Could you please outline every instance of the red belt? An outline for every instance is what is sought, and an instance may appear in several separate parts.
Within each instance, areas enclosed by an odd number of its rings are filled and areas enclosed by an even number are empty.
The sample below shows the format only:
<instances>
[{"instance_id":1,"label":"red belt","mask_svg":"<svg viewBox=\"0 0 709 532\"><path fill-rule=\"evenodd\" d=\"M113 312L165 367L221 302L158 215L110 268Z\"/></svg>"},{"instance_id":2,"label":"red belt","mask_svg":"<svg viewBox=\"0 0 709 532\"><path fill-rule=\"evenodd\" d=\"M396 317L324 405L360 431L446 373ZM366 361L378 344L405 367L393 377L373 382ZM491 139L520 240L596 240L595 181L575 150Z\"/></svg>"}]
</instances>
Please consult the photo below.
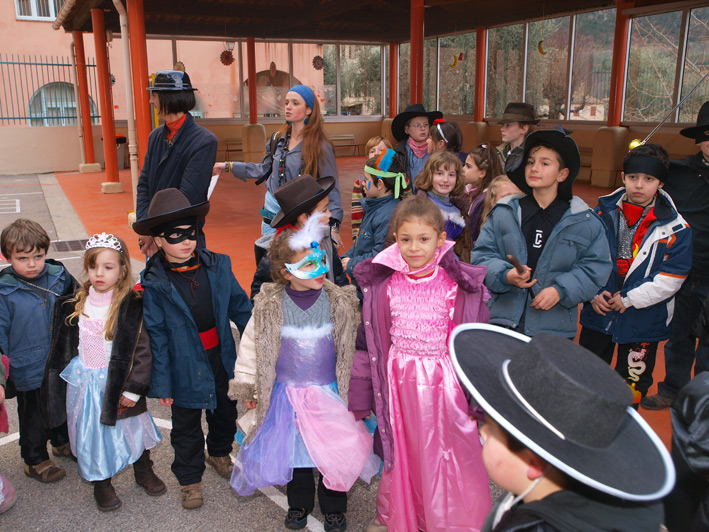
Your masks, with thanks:
<instances>
[{"instance_id":1,"label":"red belt","mask_svg":"<svg viewBox=\"0 0 709 532\"><path fill-rule=\"evenodd\" d=\"M209 350L219 345L219 340L216 327L203 332L199 333L199 335L205 350Z\"/></svg>"}]
</instances>

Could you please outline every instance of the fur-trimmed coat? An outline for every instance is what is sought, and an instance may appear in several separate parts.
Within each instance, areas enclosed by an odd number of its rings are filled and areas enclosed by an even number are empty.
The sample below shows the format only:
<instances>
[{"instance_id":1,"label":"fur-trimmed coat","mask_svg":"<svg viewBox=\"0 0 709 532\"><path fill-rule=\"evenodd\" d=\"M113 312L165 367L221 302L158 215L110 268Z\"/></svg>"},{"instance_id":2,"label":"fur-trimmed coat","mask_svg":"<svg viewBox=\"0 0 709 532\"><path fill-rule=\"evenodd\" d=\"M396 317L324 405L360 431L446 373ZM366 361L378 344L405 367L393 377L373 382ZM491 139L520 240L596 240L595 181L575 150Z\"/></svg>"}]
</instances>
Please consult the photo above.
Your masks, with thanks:
<instances>
[{"instance_id":1,"label":"fur-trimmed coat","mask_svg":"<svg viewBox=\"0 0 709 532\"><path fill-rule=\"evenodd\" d=\"M281 347L280 333L283 325L282 300L284 285L273 283L264 283L256 299L252 317L247 325L240 343L234 371L234 377L229 384L229 396L232 400L249 401L258 400L256 408L249 411L241 418L239 424L247 434L246 443L251 442L263 423L270 404L271 395L276 377L276 366ZM337 359L336 366L336 375L339 393L343 400L347 401L350 376L355 349L357 327L360 322L359 304L354 286L339 287L326 279L323 286L330 303L334 338Z\"/></svg>"},{"instance_id":2,"label":"fur-trimmed coat","mask_svg":"<svg viewBox=\"0 0 709 532\"><path fill-rule=\"evenodd\" d=\"M152 365L152 359L148 334L143 324L143 300L140 292L131 292L120 305L108 369L100 422L106 425L116 425L116 420L138 415L146 411L146 398L149 388ZM71 300L73 296L65 296L57 300L53 318L53 332L48 361L45 369L41 392L43 406L45 410L45 423L51 428L58 427L66 421L66 382L59 376L72 359L78 355L79 339L79 324L68 325L66 319L76 308ZM134 407L119 410L119 400L124 391L142 396Z\"/></svg>"}]
</instances>

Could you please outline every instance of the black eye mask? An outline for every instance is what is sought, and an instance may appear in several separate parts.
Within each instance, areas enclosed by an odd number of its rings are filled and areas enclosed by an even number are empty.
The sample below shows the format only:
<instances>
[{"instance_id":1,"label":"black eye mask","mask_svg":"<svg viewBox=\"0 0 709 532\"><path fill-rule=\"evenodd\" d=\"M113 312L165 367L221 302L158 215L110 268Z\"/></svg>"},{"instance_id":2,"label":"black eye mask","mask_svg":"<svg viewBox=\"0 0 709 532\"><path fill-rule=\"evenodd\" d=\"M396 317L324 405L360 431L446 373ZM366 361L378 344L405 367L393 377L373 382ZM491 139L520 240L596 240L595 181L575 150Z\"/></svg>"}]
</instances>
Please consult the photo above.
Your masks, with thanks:
<instances>
[{"instance_id":1,"label":"black eye mask","mask_svg":"<svg viewBox=\"0 0 709 532\"><path fill-rule=\"evenodd\" d=\"M187 228L175 228L167 231L161 236L170 244L177 244L186 240L190 240L197 241L198 237L197 236L198 232L196 224L190 226Z\"/></svg>"}]
</instances>

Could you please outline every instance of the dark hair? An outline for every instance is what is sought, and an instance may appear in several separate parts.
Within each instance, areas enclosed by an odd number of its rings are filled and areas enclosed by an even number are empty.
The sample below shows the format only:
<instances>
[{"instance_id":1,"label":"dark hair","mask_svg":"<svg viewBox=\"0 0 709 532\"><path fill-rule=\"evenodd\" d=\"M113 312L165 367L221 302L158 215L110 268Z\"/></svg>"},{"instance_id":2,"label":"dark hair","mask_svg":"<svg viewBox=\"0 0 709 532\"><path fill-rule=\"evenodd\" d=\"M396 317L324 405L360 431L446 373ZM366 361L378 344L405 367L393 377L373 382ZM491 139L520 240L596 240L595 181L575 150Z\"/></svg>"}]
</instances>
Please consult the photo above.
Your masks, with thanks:
<instances>
[{"instance_id":1,"label":"dark hair","mask_svg":"<svg viewBox=\"0 0 709 532\"><path fill-rule=\"evenodd\" d=\"M669 156L666 150L661 145L649 143L641 145L631 150L625 155L623 163L627 162L628 160L638 156L643 156L652 157L658 159L665 169L669 169Z\"/></svg>"},{"instance_id":2,"label":"dark hair","mask_svg":"<svg viewBox=\"0 0 709 532\"><path fill-rule=\"evenodd\" d=\"M435 171L442 167L446 170L456 169L456 184L450 194L452 196L458 196L462 195L465 189L465 185L462 172L462 165L458 156L448 151L439 151L429 156L427 160L424 168L415 180L415 188L425 191L430 191L433 187L433 176Z\"/></svg>"},{"instance_id":3,"label":"dark hair","mask_svg":"<svg viewBox=\"0 0 709 532\"><path fill-rule=\"evenodd\" d=\"M461 129L457 122L449 121L442 121L435 124L430 127L430 134L431 138L434 142L445 141L445 150L456 153L461 150L463 142L463 134ZM443 136L440 135L442 131Z\"/></svg>"},{"instance_id":4,"label":"dark hair","mask_svg":"<svg viewBox=\"0 0 709 532\"><path fill-rule=\"evenodd\" d=\"M50 244L50 238L42 226L35 221L24 218L18 218L4 228L0 237L0 248L4 257L10 260L12 253L18 252L25 252L30 253L36 249L47 252Z\"/></svg>"},{"instance_id":5,"label":"dark hair","mask_svg":"<svg viewBox=\"0 0 709 532\"><path fill-rule=\"evenodd\" d=\"M187 113L195 107L196 103L194 92L190 90L191 91L154 91L158 98L160 113L164 115L183 113Z\"/></svg>"},{"instance_id":6,"label":"dark hair","mask_svg":"<svg viewBox=\"0 0 709 532\"><path fill-rule=\"evenodd\" d=\"M396 178L394 177L380 177L367 173L371 178L373 183L376 185L380 179L384 184L386 190L391 191L395 190ZM404 165L399 157L394 157L388 170L388 172L399 173L405 173ZM366 166L372 168L377 168L377 159L380 157L378 156L367 159Z\"/></svg>"},{"instance_id":7,"label":"dark hair","mask_svg":"<svg viewBox=\"0 0 709 532\"><path fill-rule=\"evenodd\" d=\"M403 199L395 209L392 215L389 231L392 234L398 231L402 224L413 219L419 219L429 225L439 234L444 231L445 223L443 215L438 207L424 194L419 194Z\"/></svg>"},{"instance_id":8,"label":"dark hair","mask_svg":"<svg viewBox=\"0 0 709 532\"><path fill-rule=\"evenodd\" d=\"M496 150L490 144L482 144L472 150L468 155L472 159L479 170L487 172L482 181L470 198L471 203L487 189L490 183L495 177L504 173L501 162Z\"/></svg>"}]
</instances>

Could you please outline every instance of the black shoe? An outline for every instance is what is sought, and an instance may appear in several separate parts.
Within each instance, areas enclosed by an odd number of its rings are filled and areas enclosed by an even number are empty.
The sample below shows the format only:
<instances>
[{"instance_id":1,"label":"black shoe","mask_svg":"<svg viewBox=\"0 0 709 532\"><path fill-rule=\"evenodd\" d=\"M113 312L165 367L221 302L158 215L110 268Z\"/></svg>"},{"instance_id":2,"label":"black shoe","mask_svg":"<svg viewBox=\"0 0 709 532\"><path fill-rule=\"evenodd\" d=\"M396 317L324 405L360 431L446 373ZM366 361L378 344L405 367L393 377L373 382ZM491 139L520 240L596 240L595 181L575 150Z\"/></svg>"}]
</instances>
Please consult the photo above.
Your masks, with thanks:
<instances>
[{"instance_id":1,"label":"black shoe","mask_svg":"<svg viewBox=\"0 0 709 532\"><path fill-rule=\"evenodd\" d=\"M284 522L286 528L296 530L305 528L307 524L307 517L311 510L304 508L289 508L287 515Z\"/></svg>"},{"instance_id":2,"label":"black shoe","mask_svg":"<svg viewBox=\"0 0 709 532\"><path fill-rule=\"evenodd\" d=\"M332 513L325 514L325 521L324 528L326 532L343 532L347 529L346 515L342 512L334 512Z\"/></svg>"}]
</instances>

